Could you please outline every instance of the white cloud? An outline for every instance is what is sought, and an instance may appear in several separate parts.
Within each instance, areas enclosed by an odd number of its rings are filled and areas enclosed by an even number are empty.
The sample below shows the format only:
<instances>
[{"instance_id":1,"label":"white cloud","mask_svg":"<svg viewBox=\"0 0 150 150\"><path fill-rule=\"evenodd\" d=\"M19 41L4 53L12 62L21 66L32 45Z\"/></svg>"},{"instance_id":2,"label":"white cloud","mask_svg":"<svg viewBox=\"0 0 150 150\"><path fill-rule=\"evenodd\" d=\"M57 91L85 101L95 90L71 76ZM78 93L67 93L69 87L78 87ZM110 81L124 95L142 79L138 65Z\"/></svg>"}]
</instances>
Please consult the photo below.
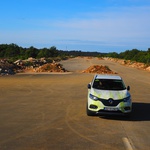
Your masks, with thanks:
<instances>
[{"instance_id":1,"label":"white cloud","mask_svg":"<svg viewBox=\"0 0 150 150\"><path fill-rule=\"evenodd\" d=\"M84 45L115 46L133 46L138 45L139 47L143 45L148 46L150 39L150 29L149 31L150 23L150 7L134 7L126 8L128 7L121 8L117 8L109 8L102 12L91 12L84 14L78 15L77 18L64 19L60 20L53 20L49 19L45 20L24 20L24 25L25 23L28 27L31 26L33 27L28 29L23 30L21 29L16 31L10 31L6 32L1 31L0 39L5 40L5 35L7 35L6 38L11 40L11 39L15 40L15 39L23 43L40 43L44 44L48 43L61 44L65 44L67 43L71 45Z\"/></svg>"},{"instance_id":2,"label":"white cloud","mask_svg":"<svg viewBox=\"0 0 150 150\"><path fill-rule=\"evenodd\" d=\"M89 39L92 35L92 39L95 35L96 38L100 38L105 37L109 39L110 38L130 37L141 36L141 37L146 36L144 35L149 36L149 32L150 20L149 18L150 14L150 8L126 8L120 12L106 12L94 14L90 14L90 18L86 19L73 19L61 21L55 21L53 25L58 27L66 32L79 32L79 37L85 34L85 38ZM87 33L89 36L87 38Z\"/></svg>"},{"instance_id":3,"label":"white cloud","mask_svg":"<svg viewBox=\"0 0 150 150\"><path fill-rule=\"evenodd\" d=\"M118 8L116 11L99 13L91 13L89 18L83 19L73 19L62 21L55 22L55 24L54 25L58 27L61 31L58 35L63 38L70 39L77 39L81 40L86 41L87 39L87 45L90 44L96 45L96 43L99 45L103 46L103 45L131 47L134 48L144 48L148 48L149 47L150 35L150 29L149 31L150 23L150 7L134 7L130 8L125 8L119 11ZM82 43L83 44L85 44L85 42ZM75 43L76 44L77 40Z\"/></svg>"}]
</instances>

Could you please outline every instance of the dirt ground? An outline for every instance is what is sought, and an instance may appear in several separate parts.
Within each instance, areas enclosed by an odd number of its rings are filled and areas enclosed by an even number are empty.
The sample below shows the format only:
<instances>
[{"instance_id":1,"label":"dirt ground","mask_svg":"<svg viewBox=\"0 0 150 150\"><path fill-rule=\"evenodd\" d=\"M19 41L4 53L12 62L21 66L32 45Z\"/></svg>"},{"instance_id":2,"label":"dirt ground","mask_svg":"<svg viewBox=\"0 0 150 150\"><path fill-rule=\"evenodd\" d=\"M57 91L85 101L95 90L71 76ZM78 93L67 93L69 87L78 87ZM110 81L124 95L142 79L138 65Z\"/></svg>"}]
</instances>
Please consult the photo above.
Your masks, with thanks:
<instances>
[{"instance_id":1,"label":"dirt ground","mask_svg":"<svg viewBox=\"0 0 150 150\"><path fill-rule=\"evenodd\" d=\"M109 150L130 150L127 146L129 143L133 150L149 150L150 144L150 100L149 101L150 93L150 73L146 71L128 67L108 60L100 60L96 58L88 59L79 57L60 62L62 63L64 68L70 71L66 73L33 73L2 76L0 78L0 150L51 150L49 149L58 150L84 150L82 149L91 150L96 150L100 149ZM113 71L118 73L125 81L126 85L130 85L133 104L133 112L130 119L125 118L118 116L102 116L88 117L86 114L87 90L87 85L92 79L95 73L82 73L82 71L92 65L106 65Z\"/></svg>"}]
</instances>

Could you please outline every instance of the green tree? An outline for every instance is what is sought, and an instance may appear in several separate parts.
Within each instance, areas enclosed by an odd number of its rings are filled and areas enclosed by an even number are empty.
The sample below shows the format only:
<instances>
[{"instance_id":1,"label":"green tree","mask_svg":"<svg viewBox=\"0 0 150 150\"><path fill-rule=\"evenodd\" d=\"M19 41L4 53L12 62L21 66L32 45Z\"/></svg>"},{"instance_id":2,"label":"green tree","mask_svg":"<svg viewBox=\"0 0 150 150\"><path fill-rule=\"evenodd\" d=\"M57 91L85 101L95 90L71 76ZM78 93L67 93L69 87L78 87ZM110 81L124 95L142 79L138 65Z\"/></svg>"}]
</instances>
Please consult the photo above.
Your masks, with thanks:
<instances>
[{"instance_id":1,"label":"green tree","mask_svg":"<svg viewBox=\"0 0 150 150\"><path fill-rule=\"evenodd\" d=\"M108 52L107 57L118 58L119 56L119 54L115 52L111 52L113 53L109 53Z\"/></svg>"},{"instance_id":2,"label":"green tree","mask_svg":"<svg viewBox=\"0 0 150 150\"><path fill-rule=\"evenodd\" d=\"M44 49L39 50L37 57L38 58L42 58L43 57L48 58L50 55L50 53L48 49L46 48L42 48Z\"/></svg>"},{"instance_id":3,"label":"green tree","mask_svg":"<svg viewBox=\"0 0 150 150\"><path fill-rule=\"evenodd\" d=\"M58 55L58 51L55 46L52 46L49 50L50 54L49 52L49 57L57 57Z\"/></svg>"},{"instance_id":4,"label":"green tree","mask_svg":"<svg viewBox=\"0 0 150 150\"><path fill-rule=\"evenodd\" d=\"M38 54L39 50L38 49L33 47L32 45L31 47L27 49L25 53L25 57L27 58L31 57L36 58Z\"/></svg>"},{"instance_id":5,"label":"green tree","mask_svg":"<svg viewBox=\"0 0 150 150\"><path fill-rule=\"evenodd\" d=\"M5 50L7 45L5 44L1 44L0 47L0 58L3 58L5 55Z\"/></svg>"},{"instance_id":6,"label":"green tree","mask_svg":"<svg viewBox=\"0 0 150 150\"><path fill-rule=\"evenodd\" d=\"M5 55L3 55L7 58L15 57L15 58L19 56L20 54L20 49L18 45L11 43L13 44L8 45L5 50Z\"/></svg>"}]
</instances>

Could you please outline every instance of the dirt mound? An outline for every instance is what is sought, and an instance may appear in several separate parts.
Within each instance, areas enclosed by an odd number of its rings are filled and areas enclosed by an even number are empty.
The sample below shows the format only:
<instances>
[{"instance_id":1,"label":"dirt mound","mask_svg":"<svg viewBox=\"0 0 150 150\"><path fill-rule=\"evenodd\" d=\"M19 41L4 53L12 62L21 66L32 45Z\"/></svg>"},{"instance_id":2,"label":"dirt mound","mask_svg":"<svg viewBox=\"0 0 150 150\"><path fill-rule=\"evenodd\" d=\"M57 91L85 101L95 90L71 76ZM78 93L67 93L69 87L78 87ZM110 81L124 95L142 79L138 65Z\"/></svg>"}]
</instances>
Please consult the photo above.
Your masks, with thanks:
<instances>
[{"instance_id":1,"label":"dirt mound","mask_svg":"<svg viewBox=\"0 0 150 150\"><path fill-rule=\"evenodd\" d=\"M39 67L34 71L36 72L69 72L67 70L63 68L61 64L57 63L49 63L45 64Z\"/></svg>"},{"instance_id":2,"label":"dirt mound","mask_svg":"<svg viewBox=\"0 0 150 150\"><path fill-rule=\"evenodd\" d=\"M16 72L14 71L18 69L17 66L12 63L11 64L8 60L2 59L4 60L0 60L0 75L4 75L13 74Z\"/></svg>"},{"instance_id":3,"label":"dirt mound","mask_svg":"<svg viewBox=\"0 0 150 150\"><path fill-rule=\"evenodd\" d=\"M143 63L129 60L120 59L116 58L105 57L102 59L107 60L108 60L116 62L122 64L120 65L125 65L126 66L135 68L144 70L149 71L150 71L150 65Z\"/></svg>"},{"instance_id":4,"label":"dirt mound","mask_svg":"<svg viewBox=\"0 0 150 150\"><path fill-rule=\"evenodd\" d=\"M96 65L92 65L94 66L91 66L85 70L82 71L82 73L91 73L104 74L116 74L116 72L111 71L108 66Z\"/></svg>"},{"instance_id":5,"label":"dirt mound","mask_svg":"<svg viewBox=\"0 0 150 150\"><path fill-rule=\"evenodd\" d=\"M42 72L68 72L67 70L63 68L62 64L56 63L55 61L51 62L47 62L42 60L31 59L25 60L18 60L14 62L10 62L9 60L5 59L1 59L0 62L0 75L9 75L19 73L39 72L39 73Z\"/></svg>"},{"instance_id":6,"label":"dirt mound","mask_svg":"<svg viewBox=\"0 0 150 150\"><path fill-rule=\"evenodd\" d=\"M148 71L150 71L150 66L145 69Z\"/></svg>"}]
</instances>

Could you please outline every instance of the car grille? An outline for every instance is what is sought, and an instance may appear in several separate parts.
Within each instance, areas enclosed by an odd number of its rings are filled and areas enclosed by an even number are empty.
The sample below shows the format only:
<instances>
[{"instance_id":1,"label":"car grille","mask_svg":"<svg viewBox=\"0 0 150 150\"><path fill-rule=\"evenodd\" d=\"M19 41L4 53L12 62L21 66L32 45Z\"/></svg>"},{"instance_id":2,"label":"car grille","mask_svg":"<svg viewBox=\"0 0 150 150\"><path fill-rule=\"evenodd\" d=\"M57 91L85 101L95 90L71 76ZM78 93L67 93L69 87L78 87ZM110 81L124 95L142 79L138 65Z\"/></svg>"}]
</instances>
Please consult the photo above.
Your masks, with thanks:
<instances>
[{"instance_id":1,"label":"car grille","mask_svg":"<svg viewBox=\"0 0 150 150\"><path fill-rule=\"evenodd\" d=\"M99 101L100 101L104 104L102 105L109 106L116 106L121 102L123 102L122 98L121 100L117 100L109 99L108 100L104 99L99 99Z\"/></svg>"}]
</instances>

